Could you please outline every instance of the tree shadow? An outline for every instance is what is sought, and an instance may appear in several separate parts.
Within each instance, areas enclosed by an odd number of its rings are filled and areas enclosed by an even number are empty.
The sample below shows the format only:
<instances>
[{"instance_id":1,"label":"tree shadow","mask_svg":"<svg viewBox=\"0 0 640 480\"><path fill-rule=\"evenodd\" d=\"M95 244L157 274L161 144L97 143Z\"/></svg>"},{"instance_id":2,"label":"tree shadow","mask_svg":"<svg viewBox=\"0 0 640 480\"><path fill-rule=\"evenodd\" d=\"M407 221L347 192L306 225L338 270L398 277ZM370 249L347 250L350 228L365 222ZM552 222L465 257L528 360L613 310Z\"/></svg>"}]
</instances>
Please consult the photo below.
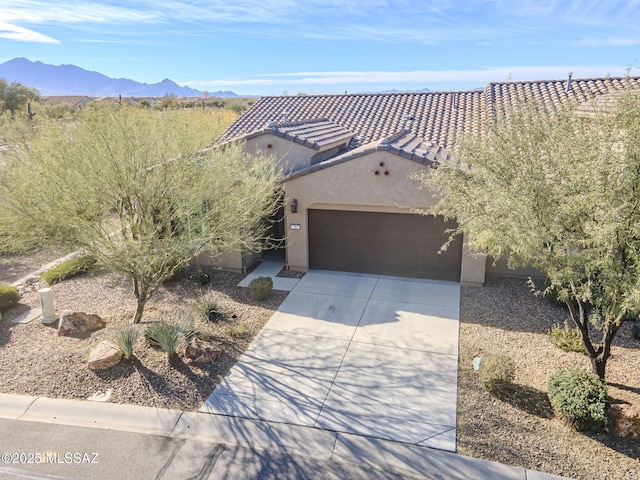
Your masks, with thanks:
<instances>
[{"instance_id":1,"label":"tree shadow","mask_svg":"<svg viewBox=\"0 0 640 480\"><path fill-rule=\"evenodd\" d=\"M128 377L133 374L136 370L136 363L140 361L134 358L135 359L123 359L117 364L109 368L102 370L97 370L93 373L101 379L101 380L108 381L116 380L122 378Z\"/></svg>"},{"instance_id":2,"label":"tree shadow","mask_svg":"<svg viewBox=\"0 0 640 480\"><path fill-rule=\"evenodd\" d=\"M522 411L540 418L547 419L553 418L553 410L546 393L526 385L515 384L510 388L496 397L505 402Z\"/></svg>"},{"instance_id":3,"label":"tree shadow","mask_svg":"<svg viewBox=\"0 0 640 480\"><path fill-rule=\"evenodd\" d=\"M607 447L623 455L636 460L640 458L640 440L633 439L628 437L619 437L611 435L603 431L597 432L586 432L581 432L581 433Z\"/></svg>"},{"instance_id":4,"label":"tree shadow","mask_svg":"<svg viewBox=\"0 0 640 480\"><path fill-rule=\"evenodd\" d=\"M619 389L631 392L638 394L640 394L640 387L633 387L625 385L618 383L609 382L608 385ZM627 403L625 402L617 402L620 403Z\"/></svg>"}]
</instances>

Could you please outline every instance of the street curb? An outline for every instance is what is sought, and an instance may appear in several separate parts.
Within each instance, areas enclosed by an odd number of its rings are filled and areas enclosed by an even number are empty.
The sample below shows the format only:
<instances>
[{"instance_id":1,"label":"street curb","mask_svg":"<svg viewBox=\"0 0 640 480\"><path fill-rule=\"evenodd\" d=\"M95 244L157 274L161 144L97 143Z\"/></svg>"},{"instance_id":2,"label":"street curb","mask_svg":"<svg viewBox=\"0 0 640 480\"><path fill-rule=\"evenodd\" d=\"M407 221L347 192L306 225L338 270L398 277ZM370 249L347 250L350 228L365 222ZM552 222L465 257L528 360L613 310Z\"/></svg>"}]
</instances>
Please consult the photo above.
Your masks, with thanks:
<instances>
[{"instance_id":1,"label":"street curb","mask_svg":"<svg viewBox=\"0 0 640 480\"><path fill-rule=\"evenodd\" d=\"M76 400L4 394L0 394L0 418L92 428L116 430L174 438L193 439L305 456L383 470L401 472L415 476L445 480L487 479L498 480L561 480L562 477L425 447L308 427L253 420L205 413L130 405L91 402Z\"/></svg>"}]
</instances>

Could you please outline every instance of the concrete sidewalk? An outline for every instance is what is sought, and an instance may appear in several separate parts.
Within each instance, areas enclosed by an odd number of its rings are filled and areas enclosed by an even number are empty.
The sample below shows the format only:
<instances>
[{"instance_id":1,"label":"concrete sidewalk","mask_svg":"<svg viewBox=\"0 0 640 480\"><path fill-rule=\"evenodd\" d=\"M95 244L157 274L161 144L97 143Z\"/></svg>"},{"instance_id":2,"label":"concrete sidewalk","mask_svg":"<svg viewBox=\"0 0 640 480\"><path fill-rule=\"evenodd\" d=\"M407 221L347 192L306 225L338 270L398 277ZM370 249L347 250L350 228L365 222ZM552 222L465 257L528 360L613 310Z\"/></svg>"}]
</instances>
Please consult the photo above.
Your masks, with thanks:
<instances>
[{"instance_id":1,"label":"concrete sidewalk","mask_svg":"<svg viewBox=\"0 0 640 480\"><path fill-rule=\"evenodd\" d=\"M64 432L42 426L54 424L74 427L88 427L97 433L101 429L142 434L145 438L110 434L94 435L96 444L80 443L73 446L81 451L92 447L98 453L116 450L126 457L114 463L113 468L122 468L134 476L115 476L121 478L229 478L214 470L196 477L187 472L202 471L211 460L212 444L266 452L270 455L299 456L325 462L337 470L339 464L367 467L402 476L443 480L489 479L502 480L549 480L562 478L539 472L463 456L430 448L329 431L317 428L289 425L202 413L93 402L0 394L0 418L21 421L17 424L0 422L3 433L0 437L0 448L5 452L29 453L44 450L58 453L72 447L61 444L62 432L46 436L43 431ZM103 466L101 470L86 468L71 475L71 467L56 466L57 470L68 476L27 476L28 472L50 473L45 465L16 465L5 463L0 465L0 478L77 478L114 479L113 471ZM178 440L193 442L201 446L178 454L159 449L158 445L175 445ZM306 478L338 478L321 469ZM158 457L154 468L149 467L149 457L154 451ZM244 478L261 478L249 474L250 469L243 471ZM271 478L292 478L275 474ZM144 446L133 449L134 444ZM125 443L129 437L132 444Z\"/></svg>"}]
</instances>

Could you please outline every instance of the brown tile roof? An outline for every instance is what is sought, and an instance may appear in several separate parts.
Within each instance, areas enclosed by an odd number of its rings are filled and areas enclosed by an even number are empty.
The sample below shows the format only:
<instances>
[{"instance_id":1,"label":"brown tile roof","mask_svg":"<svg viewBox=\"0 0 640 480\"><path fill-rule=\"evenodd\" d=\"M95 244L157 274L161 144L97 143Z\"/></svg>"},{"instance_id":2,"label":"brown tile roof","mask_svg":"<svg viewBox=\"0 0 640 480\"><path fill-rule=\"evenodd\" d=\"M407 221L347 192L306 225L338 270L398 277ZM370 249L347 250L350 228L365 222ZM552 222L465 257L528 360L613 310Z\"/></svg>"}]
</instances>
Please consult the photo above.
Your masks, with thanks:
<instances>
[{"instance_id":1,"label":"brown tile roof","mask_svg":"<svg viewBox=\"0 0 640 480\"><path fill-rule=\"evenodd\" d=\"M352 159L380 151L387 151L423 164L436 167L440 161L445 160L449 157L447 150L440 146L426 142L414 134L405 130L403 130L391 136L378 141L371 142L362 146L337 155L327 160L293 172L287 176L287 180L301 176L348 161Z\"/></svg>"},{"instance_id":2,"label":"brown tile roof","mask_svg":"<svg viewBox=\"0 0 640 480\"><path fill-rule=\"evenodd\" d=\"M525 100L536 99L551 108L569 101L584 102L599 95L615 92L627 87L640 88L640 77L606 77L608 78L548 80L517 82L497 82L488 84L484 90L449 92L284 96L263 97L232 124L224 135L225 140L245 138L265 133L265 126L271 124L270 129L298 140L312 141L316 126L318 135L317 146L329 139L324 135L333 127L340 139L346 138L347 132L354 133L345 152L312 167L317 169L319 165L345 160L347 154L357 155L372 148L378 149L385 138L390 144L388 148L402 156L416 155L418 142L425 145L424 149L439 148L450 149L460 134L470 132L479 134L482 122L487 117L503 111L509 105L514 106ZM409 141L409 136L396 136L409 131L415 138ZM401 148L398 143L404 140L410 142Z\"/></svg>"},{"instance_id":3,"label":"brown tile roof","mask_svg":"<svg viewBox=\"0 0 640 480\"><path fill-rule=\"evenodd\" d=\"M516 82L491 83L484 89L484 94L488 111L492 113L502 112L507 105L514 106L521 102L535 99L549 106L556 106L571 101L582 103L597 96L612 93L629 87L634 88L640 88L640 77L608 77L606 78L582 79Z\"/></svg>"},{"instance_id":4,"label":"brown tile roof","mask_svg":"<svg viewBox=\"0 0 640 480\"><path fill-rule=\"evenodd\" d=\"M269 133L312 148L317 151L324 151L340 145L347 145L353 136L352 132L338 124L330 120L324 119L314 119L310 120L298 121L275 122L269 123L263 129L252 132L245 138L248 139L264 134Z\"/></svg>"},{"instance_id":5,"label":"brown tile roof","mask_svg":"<svg viewBox=\"0 0 640 480\"><path fill-rule=\"evenodd\" d=\"M226 139L239 138L263 129L266 124L280 121L286 116L287 121L298 122L316 118L323 118L336 123L354 134L348 149L354 149L371 142L390 136L409 125L410 131L422 138L438 144L448 146L452 145L455 134L471 127L473 116L479 116L482 108L482 91L471 92L435 93L353 94L343 95L320 95L263 97L258 101L235 122L230 127L226 134Z\"/></svg>"},{"instance_id":6,"label":"brown tile roof","mask_svg":"<svg viewBox=\"0 0 640 480\"><path fill-rule=\"evenodd\" d=\"M51 104L63 104L67 105L76 106L85 100L91 101L92 98L85 96L49 96L44 99L44 103Z\"/></svg>"}]
</instances>

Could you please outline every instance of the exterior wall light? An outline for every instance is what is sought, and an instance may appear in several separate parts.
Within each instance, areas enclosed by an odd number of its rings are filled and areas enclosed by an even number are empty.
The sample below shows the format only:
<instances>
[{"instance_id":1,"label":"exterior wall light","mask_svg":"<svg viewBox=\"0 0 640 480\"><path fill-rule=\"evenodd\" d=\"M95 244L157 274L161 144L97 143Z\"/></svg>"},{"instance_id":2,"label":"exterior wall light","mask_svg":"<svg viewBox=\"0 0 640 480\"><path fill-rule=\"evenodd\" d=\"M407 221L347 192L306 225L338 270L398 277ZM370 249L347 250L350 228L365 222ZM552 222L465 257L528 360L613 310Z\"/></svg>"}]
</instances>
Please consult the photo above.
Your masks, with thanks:
<instances>
[{"instance_id":1,"label":"exterior wall light","mask_svg":"<svg viewBox=\"0 0 640 480\"><path fill-rule=\"evenodd\" d=\"M290 207L291 213L297 213L298 211L298 204L297 199L293 199L290 204Z\"/></svg>"}]
</instances>

